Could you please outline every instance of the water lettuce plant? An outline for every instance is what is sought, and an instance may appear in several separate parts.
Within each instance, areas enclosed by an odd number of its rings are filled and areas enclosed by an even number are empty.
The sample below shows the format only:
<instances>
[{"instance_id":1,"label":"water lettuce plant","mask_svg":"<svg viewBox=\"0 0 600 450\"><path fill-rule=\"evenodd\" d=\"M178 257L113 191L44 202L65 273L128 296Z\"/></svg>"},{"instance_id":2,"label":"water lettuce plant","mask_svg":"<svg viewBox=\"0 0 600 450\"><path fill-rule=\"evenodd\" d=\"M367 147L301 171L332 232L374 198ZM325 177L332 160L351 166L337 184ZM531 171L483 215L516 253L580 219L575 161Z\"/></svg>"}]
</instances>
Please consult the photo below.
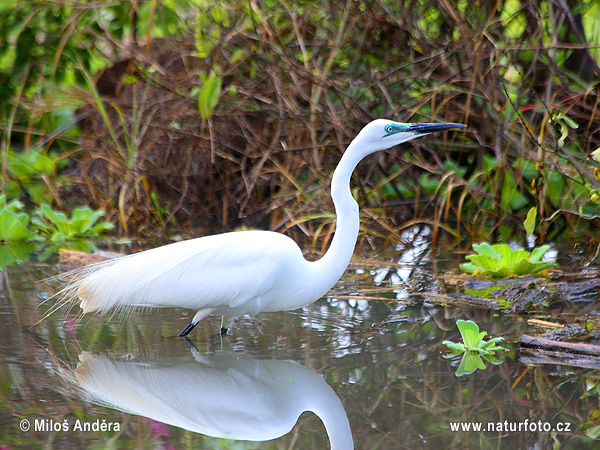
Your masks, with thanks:
<instances>
[{"instance_id":1,"label":"water lettuce plant","mask_svg":"<svg viewBox=\"0 0 600 450\"><path fill-rule=\"evenodd\" d=\"M461 376L475 372L478 368L482 370L486 368L482 358L493 364L502 364L501 360L496 359L493 355L498 352L505 352L506 348L496 345L505 339L499 336L486 341L482 340L488 333L484 331L480 332L477 324L472 321L458 320L457 325L464 343L457 343L447 340L442 342L453 352L442 357L447 358L451 358L463 354L463 358L456 372L456 376Z\"/></svg>"},{"instance_id":2,"label":"water lettuce plant","mask_svg":"<svg viewBox=\"0 0 600 450\"><path fill-rule=\"evenodd\" d=\"M22 206L20 202L14 201L6 203L6 198L4 195L0 195L0 243L9 243L24 242L29 240L34 237L34 233L28 228L29 222L29 215L18 211Z\"/></svg>"},{"instance_id":3,"label":"water lettuce plant","mask_svg":"<svg viewBox=\"0 0 600 450\"><path fill-rule=\"evenodd\" d=\"M499 244L491 245L485 242L480 244L473 244L473 249L478 253L465 256L471 262L461 264L460 268L465 272L473 274L481 274L493 278L505 278L513 276L523 276L536 274L550 267L556 265L552 262L540 261L544 254L549 250L550 246L545 245L535 249L531 252L522 249L514 250L510 248L507 244Z\"/></svg>"},{"instance_id":4,"label":"water lettuce plant","mask_svg":"<svg viewBox=\"0 0 600 450\"><path fill-rule=\"evenodd\" d=\"M40 207L36 212L38 217L34 218L32 222L40 231L50 236L50 240L54 242L62 242L77 239L95 237L102 233L113 229L114 225L107 221L103 221L96 223L104 214L104 210L93 210L88 207L79 207L74 209L70 218L65 213L54 211L49 205L44 203Z\"/></svg>"}]
</instances>

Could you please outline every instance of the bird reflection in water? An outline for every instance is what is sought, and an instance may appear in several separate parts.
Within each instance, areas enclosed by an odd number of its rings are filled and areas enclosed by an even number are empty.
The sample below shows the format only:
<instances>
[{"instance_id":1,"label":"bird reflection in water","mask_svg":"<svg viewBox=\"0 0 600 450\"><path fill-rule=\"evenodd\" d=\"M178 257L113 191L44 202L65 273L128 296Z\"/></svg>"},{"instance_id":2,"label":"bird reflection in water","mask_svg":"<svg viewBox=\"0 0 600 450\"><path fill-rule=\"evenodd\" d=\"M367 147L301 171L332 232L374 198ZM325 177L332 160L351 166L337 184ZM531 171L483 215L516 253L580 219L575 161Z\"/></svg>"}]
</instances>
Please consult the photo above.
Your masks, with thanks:
<instances>
[{"instance_id":1,"label":"bird reflection in water","mask_svg":"<svg viewBox=\"0 0 600 450\"><path fill-rule=\"evenodd\" d=\"M340 399L320 375L293 361L277 360L258 360L246 355L225 351L209 355L202 355L187 339L194 359L153 361L117 360L87 352L80 353L78 367L67 375L69 383L86 400L212 437L254 441L264 441L278 438L290 432L303 411L312 411L323 421L333 450L350 450L354 448L348 419Z\"/></svg>"}]
</instances>

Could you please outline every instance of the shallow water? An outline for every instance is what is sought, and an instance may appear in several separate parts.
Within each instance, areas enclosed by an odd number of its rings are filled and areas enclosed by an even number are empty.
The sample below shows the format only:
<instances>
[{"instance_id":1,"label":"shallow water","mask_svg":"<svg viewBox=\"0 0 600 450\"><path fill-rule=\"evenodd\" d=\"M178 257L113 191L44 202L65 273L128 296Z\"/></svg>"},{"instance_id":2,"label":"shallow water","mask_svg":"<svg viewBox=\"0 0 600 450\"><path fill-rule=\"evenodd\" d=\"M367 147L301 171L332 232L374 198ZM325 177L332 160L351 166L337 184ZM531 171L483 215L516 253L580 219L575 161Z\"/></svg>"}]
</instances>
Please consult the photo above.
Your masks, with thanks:
<instances>
[{"instance_id":1,"label":"shallow water","mask_svg":"<svg viewBox=\"0 0 600 450\"><path fill-rule=\"evenodd\" d=\"M350 432L356 449L449 448L598 448L599 420L599 400L596 388L600 375L595 369L553 364L529 364L519 351L518 336L532 332L524 316L428 304L425 293L452 291L438 275L456 270L463 257L454 251L432 251L426 236L412 236L409 245L402 245L366 260L358 256L340 283L323 299L304 309L237 319L228 338L215 335L220 323L216 316L200 323L186 341L176 335L190 321L191 311L164 309L120 319L93 317L77 321L77 308L40 320L50 305L38 306L56 288L39 280L58 273L56 265L31 262L7 268L0 280L2 327L0 331L0 443L7 448L114 448L327 449L331 438L339 449L349 448ZM459 361L444 359L444 340L460 341L456 319L472 319L491 336L505 336L510 351L503 362L461 377L455 375ZM595 297L560 309L559 314L596 314ZM558 260L571 271L582 270L579 260ZM501 430L467 431L465 427L489 427L488 423Z\"/></svg>"}]
</instances>

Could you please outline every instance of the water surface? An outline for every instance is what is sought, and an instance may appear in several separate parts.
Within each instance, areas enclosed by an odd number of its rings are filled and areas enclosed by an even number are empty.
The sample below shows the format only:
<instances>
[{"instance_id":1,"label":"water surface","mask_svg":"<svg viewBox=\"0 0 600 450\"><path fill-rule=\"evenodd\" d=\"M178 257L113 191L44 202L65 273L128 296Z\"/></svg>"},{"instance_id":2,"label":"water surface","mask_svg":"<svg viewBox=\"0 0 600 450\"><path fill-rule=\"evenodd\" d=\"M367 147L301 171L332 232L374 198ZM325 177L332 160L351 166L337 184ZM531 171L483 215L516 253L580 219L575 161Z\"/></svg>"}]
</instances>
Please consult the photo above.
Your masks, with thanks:
<instances>
[{"instance_id":1,"label":"water surface","mask_svg":"<svg viewBox=\"0 0 600 450\"><path fill-rule=\"evenodd\" d=\"M78 321L77 308L41 319L50 305L38 306L56 287L39 281L59 272L57 265L32 261L8 268L1 275L0 383L0 442L4 448L72 448L327 449L331 438L339 448L348 448L350 432L356 449L473 448L598 448L599 421L598 370L558 364L527 364L519 351L518 336L532 331L524 315L440 306L427 302L427 292L447 293L457 289L446 284L440 274L457 270L463 256L454 251L432 250L425 234L413 234L407 242L378 255L358 255L341 282L325 298L300 310L237 319L228 339L216 335L221 320L214 316L200 323L186 341L176 336L189 322L192 311L164 309L122 318L86 317ZM459 378L455 374L459 361L444 359L444 340L460 341L456 319L472 319L491 336L505 336L509 350L504 362ZM597 314L593 298L559 308L561 315ZM487 426L494 424L496 431L475 431L466 427ZM569 271L583 269L578 261L568 260Z\"/></svg>"}]
</instances>

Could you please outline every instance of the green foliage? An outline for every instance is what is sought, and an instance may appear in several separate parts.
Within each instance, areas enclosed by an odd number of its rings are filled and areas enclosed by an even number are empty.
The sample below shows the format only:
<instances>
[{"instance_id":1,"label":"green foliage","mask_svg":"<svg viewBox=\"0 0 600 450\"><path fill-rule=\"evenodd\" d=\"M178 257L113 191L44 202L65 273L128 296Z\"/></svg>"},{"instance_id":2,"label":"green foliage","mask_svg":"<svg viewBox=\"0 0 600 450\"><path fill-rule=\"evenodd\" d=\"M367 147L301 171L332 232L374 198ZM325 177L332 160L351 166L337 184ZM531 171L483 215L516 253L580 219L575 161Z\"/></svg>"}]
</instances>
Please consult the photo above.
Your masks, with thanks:
<instances>
[{"instance_id":1,"label":"green foliage","mask_svg":"<svg viewBox=\"0 0 600 450\"><path fill-rule=\"evenodd\" d=\"M35 245L30 242L36 235L29 228L29 215L19 211L24 207L18 200L6 203L6 196L0 194L0 270L7 266L26 259L35 249Z\"/></svg>"},{"instance_id":2,"label":"green foliage","mask_svg":"<svg viewBox=\"0 0 600 450\"><path fill-rule=\"evenodd\" d=\"M16 152L8 149L6 167L8 176L5 187L5 193L9 199L15 199L27 193L34 202L49 201L51 197L50 192L45 180L53 179L56 174L57 168L57 164L54 159L43 152L39 150L30 150L26 152ZM63 167L66 161L62 161L58 165Z\"/></svg>"},{"instance_id":3,"label":"green foliage","mask_svg":"<svg viewBox=\"0 0 600 450\"><path fill-rule=\"evenodd\" d=\"M34 237L34 233L28 229L29 221L29 217L27 214L15 211L20 205L16 202L11 203L0 207L0 243L15 243L28 241ZM0 206L2 203L2 196L0 196Z\"/></svg>"},{"instance_id":4,"label":"green foliage","mask_svg":"<svg viewBox=\"0 0 600 450\"><path fill-rule=\"evenodd\" d=\"M36 212L37 216L32 217L24 211L24 205L16 200L6 203L6 196L0 194L0 270L4 267L26 259L37 247L39 260L43 260L66 245L76 250L90 252L96 248L89 239L97 237L103 233L114 228L112 223L105 221L97 222L105 213L101 210L94 211L88 207L75 208L70 219L62 212L54 211L48 204L43 203Z\"/></svg>"},{"instance_id":5,"label":"green foliage","mask_svg":"<svg viewBox=\"0 0 600 450\"><path fill-rule=\"evenodd\" d=\"M47 204L42 204L36 212L38 217L33 219L32 223L37 227L39 231L49 236L52 242L62 242L91 237L95 237L114 228L113 224L107 221L103 221L96 223L104 214L104 210L93 210L88 207L79 207L74 209L70 218L64 213L55 211Z\"/></svg>"},{"instance_id":6,"label":"green foliage","mask_svg":"<svg viewBox=\"0 0 600 450\"><path fill-rule=\"evenodd\" d=\"M0 42L5 43L0 48L0 103L3 107L27 79L27 84L24 95L29 96L34 92L40 92L47 85L71 86L75 83L83 84L75 69L78 64L94 74L109 63L111 58L115 61L120 57L114 44L131 38L174 35L180 31L182 23L181 16L192 7L192 0L179 0L175 2L154 2L142 2L139 6L132 2L98 2L90 0L83 0L75 4L36 0L24 2L11 0L0 3ZM134 10L140 17L139 24L131 22ZM138 36L132 36L137 30Z\"/></svg>"},{"instance_id":7,"label":"green foliage","mask_svg":"<svg viewBox=\"0 0 600 450\"><path fill-rule=\"evenodd\" d=\"M31 253L36 249L36 245L31 242L18 242L14 243L0 243L0 270L3 270L7 266L26 260Z\"/></svg>"},{"instance_id":8,"label":"green foliage","mask_svg":"<svg viewBox=\"0 0 600 450\"><path fill-rule=\"evenodd\" d=\"M537 214L537 211L535 207L532 207L528 212L526 219L523 224L526 231L526 236L531 236L534 232Z\"/></svg>"},{"instance_id":9,"label":"green foliage","mask_svg":"<svg viewBox=\"0 0 600 450\"><path fill-rule=\"evenodd\" d=\"M8 148L25 148L20 159L27 160L38 138L47 142L40 154L55 160L49 151L61 148L63 160L95 169L94 177L82 172L96 199L116 199L102 203L126 230L127 207L154 220L153 204L165 205L165 210L194 198L169 198L185 182L195 183L185 193L205 192L211 211L199 211L197 217L257 217L251 209L272 186L279 186L278 201L289 206L295 197L290 180L302 180L304 188L322 185L340 156L324 146L344 144L371 117L388 117L403 121L468 121L470 133L444 133L410 146L403 162L383 161L380 168L358 169L365 206L393 211L386 204L418 199L402 210L417 220L458 221L453 234L467 232L476 240L500 223L515 227L519 217L535 206L540 219L539 235L561 229L594 231L593 220L600 216L600 185L594 174L600 171L586 156L600 146L595 127L599 94L595 61L599 62L600 8L596 1L584 0L555 8L551 2L504 0L477 8L462 0L447 8L430 1L402 2L387 0L336 2L231 1L226 3L191 0L136 2L91 1L65 2L5 0L0 6L0 122L7 132L2 143L2 163L7 161ZM196 138L177 148L195 149L180 158L197 161L208 141L204 128L181 113L194 106L203 120L211 118L210 145L220 142L221 161L210 151L218 181L228 180L232 187L206 189L209 177L190 177L188 171L176 169L175 152L166 152L163 168L156 165L161 159L150 150L155 142L169 142L176 148L183 135ZM13 199L27 192L35 204L52 201L45 178L60 178L59 168L46 165L35 174L13 162L10 151L5 192ZM72 153L75 110L83 102L96 108L86 118L101 144ZM270 159L298 157L298 152L281 152L279 140L290 149L311 149L311 155L300 155L305 164L278 164L292 169L290 174L273 172L271 160L243 179L259 148ZM217 200L244 184L248 198L238 197L221 212ZM174 113L164 106L174 104L165 92L190 101ZM108 177L98 176L99 160L119 167ZM98 77L100 71L126 59L129 68L123 72L120 65ZM119 95L105 93L106 82L119 89ZM179 125L158 134L158 123ZM255 209L266 215L275 210L259 204ZM430 68L431 61L444 62L435 71ZM64 184L59 179L57 191L62 198ZM258 217L257 222L269 223L269 217ZM65 91L78 100L65 99ZM163 190L166 179L173 183Z\"/></svg>"},{"instance_id":10,"label":"green foliage","mask_svg":"<svg viewBox=\"0 0 600 450\"><path fill-rule=\"evenodd\" d=\"M466 258L472 262L460 264L460 269L467 273L476 274L481 274L493 278L504 278L514 276L523 276L536 274L550 267L555 266L555 263L540 261L544 254L549 250L550 246L547 245L534 249L532 253L525 250L513 250L506 244L499 244L491 245L485 242L480 244L473 244L473 248L478 254L467 255Z\"/></svg>"},{"instance_id":11,"label":"green foliage","mask_svg":"<svg viewBox=\"0 0 600 450\"><path fill-rule=\"evenodd\" d=\"M463 358L456 372L456 376L461 376L475 372L478 369L485 370L485 365L482 358L493 364L499 364L503 361L497 359L493 355L498 352L505 352L506 348L496 345L505 339L499 336L484 342L483 338L487 335L487 332L480 332L477 324L472 321L458 320L457 325L464 343L457 343L447 340L442 342L453 352L443 357L450 358L463 354Z\"/></svg>"},{"instance_id":12,"label":"green foliage","mask_svg":"<svg viewBox=\"0 0 600 450\"><path fill-rule=\"evenodd\" d=\"M220 75L213 71L209 75L201 74L202 85L197 89L192 91L192 96L197 95L198 101L198 109L202 119L206 119L212 117L213 111L219 100L219 96L222 90L222 83Z\"/></svg>"},{"instance_id":13,"label":"green foliage","mask_svg":"<svg viewBox=\"0 0 600 450\"><path fill-rule=\"evenodd\" d=\"M488 341L484 341L483 339L488 333L484 331L480 332L477 324L470 320L458 320L457 325L463 341L463 343L456 343L449 341L444 341L443 344L456 353L470 352L474 352L481 355L492 355L496 352L505 350L504 348L496 345L497 343L501 342L505 339L501 337L494 338Z\"/></svg>"}]
</instances>

